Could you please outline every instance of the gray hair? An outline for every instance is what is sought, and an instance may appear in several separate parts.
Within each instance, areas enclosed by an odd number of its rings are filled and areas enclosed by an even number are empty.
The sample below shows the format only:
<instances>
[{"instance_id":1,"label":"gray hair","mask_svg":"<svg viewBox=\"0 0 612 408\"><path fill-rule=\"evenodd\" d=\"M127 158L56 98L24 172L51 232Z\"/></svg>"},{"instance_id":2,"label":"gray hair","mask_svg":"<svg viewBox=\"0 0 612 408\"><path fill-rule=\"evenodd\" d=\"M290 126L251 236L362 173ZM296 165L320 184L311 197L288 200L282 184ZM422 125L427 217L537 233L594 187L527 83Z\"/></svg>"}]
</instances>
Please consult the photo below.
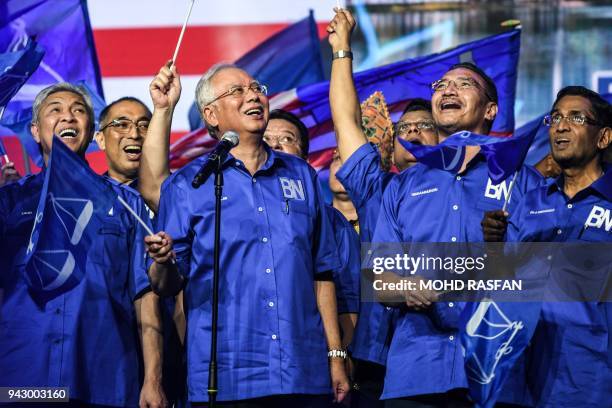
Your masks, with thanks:
<instances>
[{"instance_id":1,"label":"gray hair","mask_svg":"<svg viewBox=\"0 0 612 408\"><path fill-rule=\"evenodd\" d=\"M218 63L209 68L202 76L198 82L196 87L195 96L196 101L202 120L204 123L211 136L216 136L216 128L209 125L204 118L203 111L204 107L211 103L215 97L212 82L213 77L219 72L225 69L232 68L240 68L231 63Z\"/></svg>"},{"instance_id":2,"label":"gray hair","mask_svg":"<svg viewBox=\"0 0 612 408\"><path fill-rule=\"evenodd\" d=\"M90 124L90 133L95 129L95 120L92 100L86 89L80 86L77 86L67 82L60 82L47 87L38 93L34 101L32 109L33 113L32 124L37 124L38 122L40 110L43 103L50 95L60 92L71 92L80 96L83 98Z\"/></svg>"}]
</instances>

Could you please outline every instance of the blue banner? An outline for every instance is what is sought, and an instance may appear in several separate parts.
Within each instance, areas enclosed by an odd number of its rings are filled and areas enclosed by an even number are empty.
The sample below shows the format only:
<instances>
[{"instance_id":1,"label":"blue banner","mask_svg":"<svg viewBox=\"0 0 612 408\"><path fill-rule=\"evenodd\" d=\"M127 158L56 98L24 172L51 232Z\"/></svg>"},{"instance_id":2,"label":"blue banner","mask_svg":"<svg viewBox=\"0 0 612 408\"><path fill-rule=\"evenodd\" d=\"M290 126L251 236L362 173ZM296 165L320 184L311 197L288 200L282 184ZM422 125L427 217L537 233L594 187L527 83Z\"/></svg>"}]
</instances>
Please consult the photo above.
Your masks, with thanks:
<instances>
[{"instance_id":1,"label":"blue banner","mask_svg":"<svg viewBox=\"0 0 612 408\"><path fill-rule=\"evenodd\" d=\"M86 270L88 251L97 237L105 216L110 212L117 196L110 184L90 169L85 161L72 152L59 138L54 137L53 145L45 175L45 179L38 206L35 221L26 254L26 276L30 289L43 300L52 298L71 289L80 283Z\"/></svg>"},{"instance_id":2,"label":"blue banner","mask_svg":"<svg viewBox=\"0 0 612 408\"><path fill-rule=\"evenodd\" d=\"M0 108L5 107L13 97L37 69L43 57L44 52L40 46L34 41L30 40L24 49L14 52L8 52L0 54Z\"/></svg>"}]
</instances>

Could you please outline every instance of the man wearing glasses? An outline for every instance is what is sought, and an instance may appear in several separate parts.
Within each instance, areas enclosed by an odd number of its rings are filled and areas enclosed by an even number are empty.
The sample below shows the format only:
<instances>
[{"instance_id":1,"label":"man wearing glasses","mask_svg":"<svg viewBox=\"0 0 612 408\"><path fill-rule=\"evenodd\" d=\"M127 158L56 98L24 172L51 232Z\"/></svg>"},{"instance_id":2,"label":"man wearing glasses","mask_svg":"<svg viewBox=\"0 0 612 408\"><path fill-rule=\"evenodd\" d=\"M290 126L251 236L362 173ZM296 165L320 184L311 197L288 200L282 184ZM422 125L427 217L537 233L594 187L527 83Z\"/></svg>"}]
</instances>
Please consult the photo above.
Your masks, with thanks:
<instances>
[{"instance_id":1,"label":"man wearing glasses","mask_svg":"<svg viewBox=\"0 0 612 408\"><path fill-rule=\"evenodd\" d=\"M549 134L552 156L562 169L562 174L555 181L528 192L510 216L494 222L485 219L484 232L492 241L529 242L612 242L611 216L612 208L612 170L603 160L605 150L612 144L612 108L599 94L580 86L569 86L559 91L550 114L545 117L545 124L550 127ZM612 307L605 297L602 302L543 301L539 322L531 342L529 369L527 379L535 406L573 407L578 406L608 406L612 398L610 360L610 339Z\"/></svg>"},{"instance_id":2,"label":"man wearing glasses","mask_svg":"<svg viewBox=\"0 0 612 408\"><path fill-rule=\"evenodd\" d=\"M96 134L95 138L101 150L105 152L109 178L121 184L127 184L136 189L136 187L143 142L146 135L152 114L146 105L138 99L133 97L125 97L111 103L104 108L99 117L100 129Z\"/></svg>"},{"instance_id":3,"label":"man wearing glasses","mask_svg":"<svg viewBox=\"0 0 612 408\"><path fill-rule=\"evenodd\" d=\"M341 401L349 389L344 367L345 351L341 349L332 272L338 265L332 228L327 216L314 170L300 158L274 151L262 141L269 116L269 106L266 87L258 83L246 72L232 65L218 64L202 75L196 90L197 104L210 133L217 138L231 130L239 134L240 142L229 154L223 165L225 184L222 197L221 264L218 358L219 400L232 407L328 407L331 392ZM163 232L145 238L152 261L149 272L152 285L160 294L172 296L184 287L187 332L188 398L192 404L205 404L207 400L214 234L214 177L209 177L197 191L190 183L206 158L202 156L168 177L161 187L158 224ZM155 107L146 143L154 142L167 147L167 136L173 109L181 92L175 68L164 67L153 81L150 88ZM147 146L143 152L147 162L154 162L159 156L146 157L150 151Z\"/></svg>"}]
</instances>

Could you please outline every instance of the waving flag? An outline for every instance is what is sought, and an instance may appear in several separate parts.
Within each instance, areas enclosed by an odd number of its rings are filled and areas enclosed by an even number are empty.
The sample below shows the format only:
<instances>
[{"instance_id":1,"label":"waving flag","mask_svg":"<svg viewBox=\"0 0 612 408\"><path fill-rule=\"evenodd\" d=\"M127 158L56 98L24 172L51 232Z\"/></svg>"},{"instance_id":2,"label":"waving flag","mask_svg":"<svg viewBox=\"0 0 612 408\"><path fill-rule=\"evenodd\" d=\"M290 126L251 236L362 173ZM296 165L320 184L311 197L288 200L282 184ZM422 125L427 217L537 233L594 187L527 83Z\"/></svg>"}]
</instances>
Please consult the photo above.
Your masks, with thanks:
<instances>
[{"instance_id":1,"label":"waving flag","mask_svg":"<svg viewBox=\"0 0 612 408\"><path fill-rule=\"evenodd\" d=\"M4 108L30 77L38 67L43 57L44 52L40 46L34 41L29 40L24 49L13 52L8 52L0 54L0 109Z\"/></svg>"},{"instance_id":2,"label":"waving flag","mask_svg":"<svg viewBox=\"0 0 612 408\"><path fill-rule=\"evenodd\" d=\"M100 74L85 0L65 0L61 1L41 0L5 0L0 7L0 52L17 52L26 47L31 38L35 38L40 47L45 53L39 67L7 105L2 124L13 129L20 129L20 141L37 164L42 164L37 148L31 137L27 121L34 98L43 88L58 82L74 82L83 81L99 95L103 96ZM14 134L4 129L2 135Z\"/></svg>"},{"instance_id":3,"label":"waving flag","mask_svg":"<svg viewBox=\"0 0 612 408\"><path fill-rule=\"evenodd\" d=\"M112 208L116 195L109 184L91 170L84 161L75 154L58 138L55 136L34 224L26 254L26 276L30 289L39 294L41 299L48 299L65 292L79 284L85 273L88 251L102 224L103 218Z\"/></svg>"},{"instance_id":4,"label":"waving flag","mask_svg":"<svg viewBox=\"0 0 612 408\"><path fill-rule=\"evenodd\" d=\"M311 9L309 16L291 25L268 39L237 60L235 64L249 73L260 82L268 86L268 91L273 94L303 85L324 81L324 76L321 58L320 44L315 20ZM192 130L203 127L199 111L194 101L189 112L189 121Z\"/></svg>"},{"instance_id":5,"label":"waving flag","mask_svg":"<svg viewBox=\"0 0 612 408\"><path fill-rule=\"evenodd\" d=\"M430 83L443 76L450 66L463 61L473 61L496 82L499 98L499 111L493 126L493 134L507 136L514 131L514 104L520 43L520 29L513 30L462 45L445 52L415 59L410 59L357 73L354 77L359 99L363 100L376 91L381 91L384 95L389 107L392 118L396 121L408 100L418 97L430 99L431 95ZM336 146L329 102L329 81L303 86L275 95L270 100L271 108L281 108L291 111L300 117L308 127L311 139L309 162L318 169L327 167L331 161L331 153ZM177 167L206 152L210 141L193 132L171 147L171 167ZM189 151L189 156L183 154Z\"/></svg>"},{"instance_id":6,"label":"waving flag","mask_svg":"<svg viewBox=\"0 0 612 408\"><path fill-rule=\"evenodd\" d=\"M475 403L477 407L488 408L494 406L503 385L511 369L527 346L536 328L541 308L541 302L517 303L497 303L491 300L487 300L480 302L468 303L462 313L462 320L460 334L460 339L464 352L464 361L470 396Z\"/></svg>"},{"instance_id":7,"label":"waving flag","mask_svg":"<svg viewBox=\"0 0 612 408\"><path fill-rule=\"evenodd\" d=\"M535 133L529 132L505 138L487 136L465 131L451 135L439 145L433 146L416 145L399 138L401 145L413 154L417 160L431 166L453 172L458 171L462 165L466 146L479 146L487 161L489 177L494 184L498 184L518 170L522 165L528 150L532 143Z\"/></svg>"}]
</instances>

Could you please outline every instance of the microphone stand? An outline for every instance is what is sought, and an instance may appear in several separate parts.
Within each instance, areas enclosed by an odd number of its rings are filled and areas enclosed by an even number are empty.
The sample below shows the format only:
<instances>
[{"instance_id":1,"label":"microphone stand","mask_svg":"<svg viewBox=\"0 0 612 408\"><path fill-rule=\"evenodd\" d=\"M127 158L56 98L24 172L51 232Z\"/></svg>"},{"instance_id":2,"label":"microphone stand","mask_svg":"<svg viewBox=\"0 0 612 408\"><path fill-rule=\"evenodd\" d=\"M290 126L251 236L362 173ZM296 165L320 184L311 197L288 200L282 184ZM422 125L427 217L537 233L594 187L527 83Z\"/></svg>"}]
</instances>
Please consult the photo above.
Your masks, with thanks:
<instances>
[{"instance_id":1,"label":"microphone stand","mask_svg":"<svg viewBox=\"0 0 612 408\"><path fill-rule=\"evenodd\" d=\"M221 169L222 165L221 157L218 155L214 172L215 176L215 212L214 235L213 281L212 306L211 339L211 347L209 367L208 392L209 400L208 406L212 408L216 406L216 399L218 391L217 372L217 340L218 334L219 274L220 244L221 210L221 201L224 182L223 174Z\"/></svg>"}]
</instances>

